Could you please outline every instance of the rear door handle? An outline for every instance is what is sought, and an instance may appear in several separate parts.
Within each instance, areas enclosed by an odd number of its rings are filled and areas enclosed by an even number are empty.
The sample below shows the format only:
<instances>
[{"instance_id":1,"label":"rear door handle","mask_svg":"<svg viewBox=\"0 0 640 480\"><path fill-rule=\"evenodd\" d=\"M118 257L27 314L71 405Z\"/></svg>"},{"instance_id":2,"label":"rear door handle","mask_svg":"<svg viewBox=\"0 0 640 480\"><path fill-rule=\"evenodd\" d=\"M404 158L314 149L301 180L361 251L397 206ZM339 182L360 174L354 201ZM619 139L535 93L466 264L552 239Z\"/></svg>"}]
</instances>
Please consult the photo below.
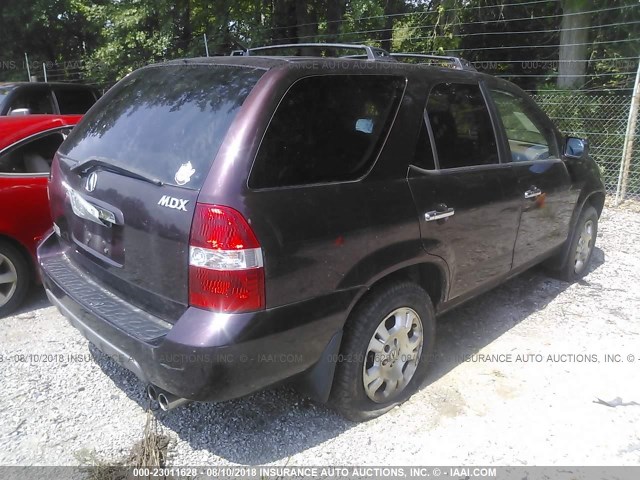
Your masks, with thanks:
<instances>
[{"instance_id":1,"label":"rear door handle","mask_svg":"<svg viewBox=\"0 0 640 480\"><path fill-rule=\"evenodd\" d=\"M432 221L439 220L453 216L455 212L454 208L445 208L444 210L440 211L433 210L425 213L425 221Z\"/></svg>"},{"instance_id":2,"label":"rear door handle","mask_svg":"<svg viewBox=\"0 0 640 480\"><path fill-rule=\"evenodd\" d=\"M531 187L530 189L524 192L524 197L525 199L529 199L534 198L539 196L543 193L542 192L539 188L535 187Z\"/></svg>"}]
</instances>

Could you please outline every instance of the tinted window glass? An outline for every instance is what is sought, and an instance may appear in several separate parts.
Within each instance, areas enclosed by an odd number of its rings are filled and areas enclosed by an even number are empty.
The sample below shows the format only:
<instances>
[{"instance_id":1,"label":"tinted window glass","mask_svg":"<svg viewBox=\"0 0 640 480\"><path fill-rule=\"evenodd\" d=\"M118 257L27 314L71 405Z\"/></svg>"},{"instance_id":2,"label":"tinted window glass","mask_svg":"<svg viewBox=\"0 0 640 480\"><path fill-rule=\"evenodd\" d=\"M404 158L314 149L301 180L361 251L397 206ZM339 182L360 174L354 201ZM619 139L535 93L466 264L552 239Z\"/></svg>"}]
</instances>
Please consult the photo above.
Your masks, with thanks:
<instances>
[{"instance_id":1,"label":"tinted window glass","mask_svg":"<svg viewBox=\"0 0 640 480\"><path fill-rule=\"evenodd\" d=\"M435 169L433 151L426 124L423 120L418 137L415 158L413 164L418 167L429 170Z\"/></svg>"},{"instance_id":2,"label":"tinted window glass","mask_svg":"<svg viewBox=\"0 0 640 480\"><path fill-rule=\"evenodd\" d=\"M495 137L490 118L484 99L478 85L458 84L441 84L434 87L430 93L427 105L427 111L434 137L440 169L491 164L498 163L498 157Z\"/></svg>"},{"instance_id":3,"label":"tinted window glass","mask_svg":"<svg viewBox=\"0 0 640 480\"><path fill-rule=\"evenodd\" d=\"M9 114L13 110L25 108L29 109L31 114L52 114L54 113L51 94L49 90L43 89L21 89L16 97L11 102Z\"/></svg>"},{"instance_id":4,"label":"tinted window glass","mask_svg":"<svg viewBox=\"0 0 640 480\"><path fill-rule=\"evenodd\" d=\"M0 115L4 109L5 105L6 99L11 92L13 88L4 88L0 87Z\"/></svg>"},{"instance_id":5,"label":"tinted window glass","mask_svg":"<svg viewBox=\"0 0 640 480\"><path fill-rule=\"evenodd\" d=\"M523 99L507 92L492 90L492 95L502 120L508 139L513 162L539 160L558 156L557 147L555 141L555 136L552 129L529 104Z\"/></svg>"},{"instance_id":6,"label":"tinted window glass","mask_svg":"<svg viewBox=\"0 0 640 480\"><path fill-rule=\"evenodd\" d=\"M57 89L54 91L58 102L59 109L61 114L85 114L91 106L95 103L95 98L92 92L86 89L71 89L66 88L62 89Z\"/></svg>"},{"instance_id":7,"label":"tinted window glass","mask_svg":"<svg viewBox=\"0 0 640 480\"><path fill-rule=\"evenodd\" d=\"M51 163L55 153L64 139L69 131L66 127L65 129L52 133L46 134L30 140L21 143L11 148L0 157L0 173L29 174L41 174L49 172Z\"/></svg>"},{"instance_id":8,"label":"tinted window glass","mask_svg":"<svg viewBox=\"0 0 640 480\"><path fill-rule=\"evenodd\" d=\"M74 130L61 149L62 153L77 161L83 161L92 156L105 158L117 165L136 170L167 183L177 184L175 177L179 176L180 184L187 180L185 187L200 188L229 127L243 102L263 72L262 70L214 65L197 65L185 66L171 65L141 69L126 77L110 90Z\"/></svg>"},{"instance_id":9,"label":"tinted window glass","mask_svg":"<svg viewBox=\"0 0 640 480\"><path fill-rule=\"evenodd\" d=\"M303 78L295 83L287 93L277 109L266 132L254 164L250 184L254 188L274 187L354 180L365 174L374 162L403 92L405 80L396 76L332 75Z\"/></svg>"}]
</instances>

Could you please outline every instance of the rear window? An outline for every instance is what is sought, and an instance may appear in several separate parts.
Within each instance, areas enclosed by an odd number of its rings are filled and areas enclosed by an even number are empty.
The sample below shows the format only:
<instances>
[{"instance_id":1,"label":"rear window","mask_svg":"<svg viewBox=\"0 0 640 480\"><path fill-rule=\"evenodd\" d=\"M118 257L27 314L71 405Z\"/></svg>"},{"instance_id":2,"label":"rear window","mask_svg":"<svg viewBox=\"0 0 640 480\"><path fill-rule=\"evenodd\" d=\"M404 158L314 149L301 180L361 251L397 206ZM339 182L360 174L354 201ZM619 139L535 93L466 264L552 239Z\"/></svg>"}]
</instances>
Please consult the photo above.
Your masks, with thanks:
<instances>
[{"instance_id":1,"label":"rear window","mask_svg":"<svg viewBox=\"0 0 640 480\"><path fill-rule=\"evenodd\" d=\"M55 95L59 106L60 114L64 115L71 114L83 114L87 112L96 101L93 92L87 89L78 89L60 88L54 90Z\"/></svg>"},{"instance_id":2,"label":"rear window","mask_svg":"<svg viewBox=\"0 0 640 480\"><path fill-rule=\"evenodd\" d=\"M401 99L405 84L405 78L388 75L328 75L303 78L291 87L279 105L264 136L255 161L249 184L253 188L268 188L355 180L367 172L375 160Z\"/></svg>"},{"instance_id":3,"label":"rear window","mask_svg":"<svg viewBox=\"0 0 640 480\"><path fill-rule=\"evenodd\" d=\"M198 189L202 186L213 160L230 125L247 96L262 75L264 70L216 65L172 65L146 68L136 71L123 79L100 99L96 108L86 115L61 148L61 153L77 161L96 156L116 164L156 178L166 183Z\"/></svg>"}]
</instances>

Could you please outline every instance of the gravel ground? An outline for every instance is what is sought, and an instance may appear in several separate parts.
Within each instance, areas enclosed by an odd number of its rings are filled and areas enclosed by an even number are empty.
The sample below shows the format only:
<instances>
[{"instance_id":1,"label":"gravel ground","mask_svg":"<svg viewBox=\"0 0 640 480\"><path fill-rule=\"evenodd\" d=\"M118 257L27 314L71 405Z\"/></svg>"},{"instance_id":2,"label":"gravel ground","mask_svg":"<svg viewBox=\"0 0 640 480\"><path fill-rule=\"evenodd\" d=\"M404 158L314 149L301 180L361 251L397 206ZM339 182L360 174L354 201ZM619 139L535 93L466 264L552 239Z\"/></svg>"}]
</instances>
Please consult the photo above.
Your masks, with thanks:
<instances>
[{"instance_id":1,"label":"gravel ground","mask_svg":"<svg viewBox=\"0 0 640 480\"><path fill-rule=\"evenodd\" d=\"M284 465L483 465L639 465L640 452L640 212L606 209L602 217L592 272L581 282L571 285L551 279L539 270L530 271L440 319L437 357L431 371L430 382L406 404L367 424L353 424L285 387L263 392L245 399L219 404L193 404L169 413L158 413L160 429L172 438L168 462L173 465L271 464ZM147 405L143 386L134 376L91 347L47 301L43 293L36 290L20 313L0 321L0 465L76 465L87 453L108 462L124 459L143 434ZM43 354L56 355L55 362L44 362ZM619 362L606 361L606 355L619 355ZM16 359L21 354L34 356Z\"/></svg>"}]
</instances>

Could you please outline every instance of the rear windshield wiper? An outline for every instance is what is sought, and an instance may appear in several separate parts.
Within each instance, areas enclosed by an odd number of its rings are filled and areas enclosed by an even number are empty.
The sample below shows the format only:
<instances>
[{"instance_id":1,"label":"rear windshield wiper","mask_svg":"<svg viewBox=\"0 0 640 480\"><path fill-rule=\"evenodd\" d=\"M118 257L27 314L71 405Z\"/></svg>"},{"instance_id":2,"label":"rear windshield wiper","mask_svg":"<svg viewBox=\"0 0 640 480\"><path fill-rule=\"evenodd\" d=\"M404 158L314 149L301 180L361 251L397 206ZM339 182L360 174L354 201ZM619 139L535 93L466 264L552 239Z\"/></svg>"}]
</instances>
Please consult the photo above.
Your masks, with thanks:
<instances>
[{"instance_id":1,"label":"rear windshield wiper","mask_svg":"<svg viewBox=\"0 0 640 480\"><path fill-rule=\"evenodd\" d=\"M97 168L119 174L151 183L158 186L162 186L164 183L158 179L141 173L134 170L129 169L113 164L109 160L97 157L91 157L86 160L78 163L71 167L70 171L81 174L85 174Z\"/></svg>"}]
</instances>

